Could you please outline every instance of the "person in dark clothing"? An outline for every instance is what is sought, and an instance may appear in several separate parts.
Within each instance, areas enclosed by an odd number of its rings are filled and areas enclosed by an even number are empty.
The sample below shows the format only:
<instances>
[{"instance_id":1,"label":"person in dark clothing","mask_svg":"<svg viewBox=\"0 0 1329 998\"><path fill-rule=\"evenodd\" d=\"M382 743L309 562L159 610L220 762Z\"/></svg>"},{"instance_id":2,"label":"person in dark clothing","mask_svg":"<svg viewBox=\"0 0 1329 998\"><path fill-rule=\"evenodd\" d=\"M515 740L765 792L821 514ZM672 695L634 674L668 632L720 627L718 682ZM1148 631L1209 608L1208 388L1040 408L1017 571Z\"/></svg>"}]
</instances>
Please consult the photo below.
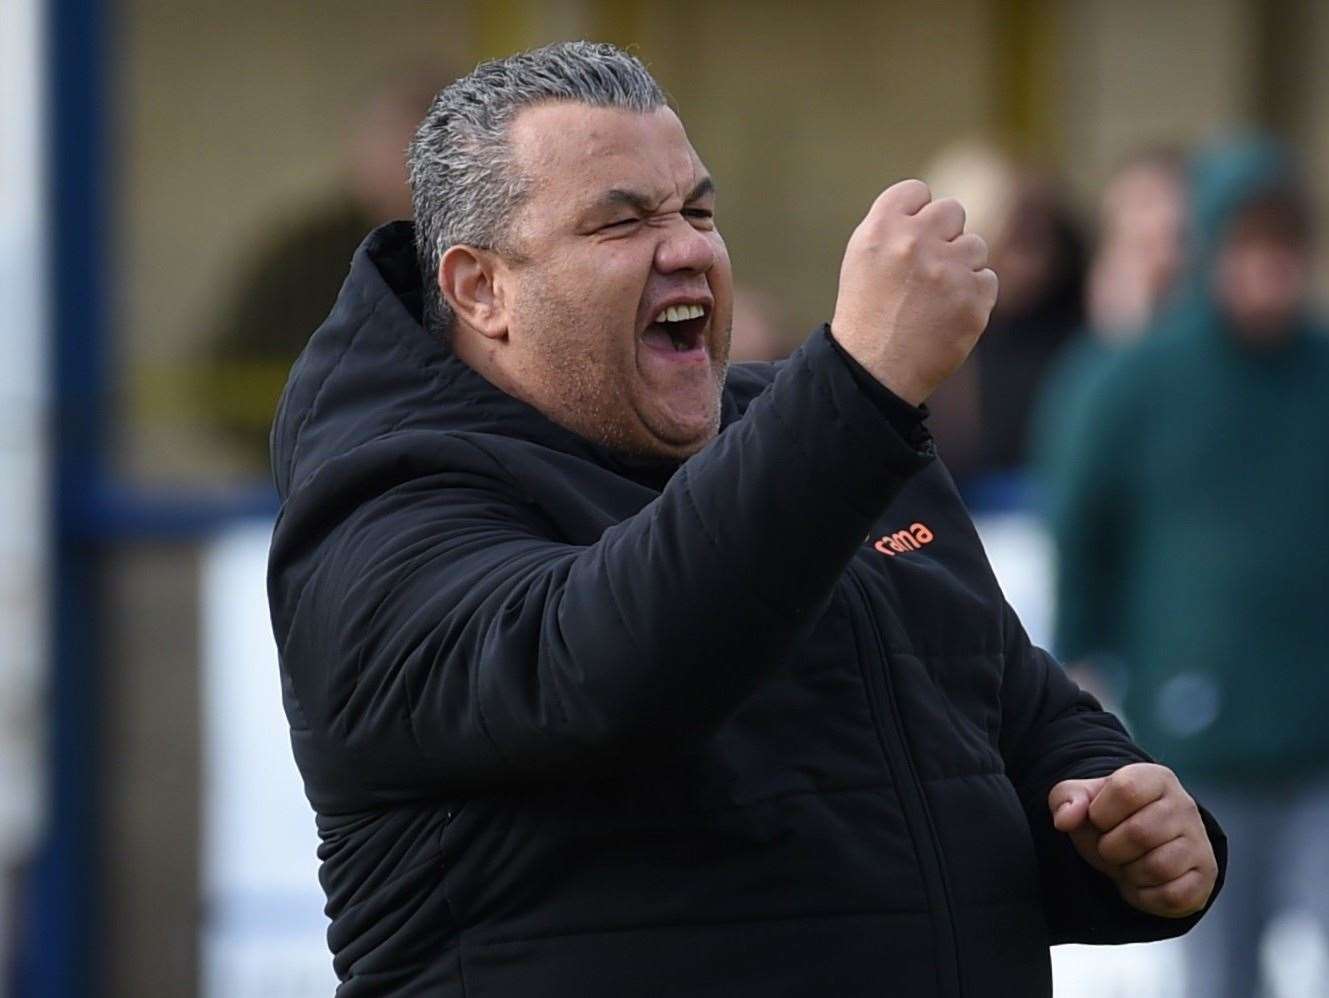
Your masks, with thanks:
<instances>
[{"instance_id":1,"label":"person in dark clothing","mask_svg":"<svg viewBox=\"0 0 1329 998\"><path fill-rule=\"evenodd\" d=\"M1322 716L1329 693L1329 617L1322 608L1329 568L1329 333L1308 307L1311 265L1311 215L1284 151L1264 140L1247 140L1208 148L1191 169L1192 237L1189 272L1179 296L1142 340L1112 361L1090 388L1054 468L1053 528L1058 554L1056 643L1060 654L1117 682L1125 715L1140 738L1223 808L1240 859L1225 902L1190 944L1190 994L1209 998L1258 993L1260 935L1281 917L1306 925L1321 954L1329 954L1329 733ZM1329 995L1329 979L1321 973L1314 989L1298 987L1298 995Z\"/></svg>"},{"instance_id":2,"label":"person in dark clothing","mask_svg":"<svg viewBox=\"0 0 1329 998\"><path fill-rule=\"evenodd\" d=\"M938 189L964 199L971 195L979 200L973 228L991 242L991 266L1000 278L1002 290L985 335L960 373L940 388L932 402L932 426L940 450L963 493L975 501L1003 504L1025 469L1029 456L1028 444L1035 401L1054 360L1083 323L1086 252L1077 224L1058 182L984 143L965 143L947 150L930 168Z\"/></svg>"},{"instance_id":3,"label":"person in dark clothing","mask_svg":"<svg viewBox=\"0 0 1329 998\"><path fill-rule=\"evenodd\" d=\"M291 365L330 310L345 279L347 263L368 230L382 223L409 215L412 206L401 155L435 92L455 75L437 67L421 67L385 85L352 117L341 183L320 202L303 208L301 214L247 260L235 285L210 322L197 397L207 421L230 448L242 468L257 475L267 471L269 456L269 432L275 406Z\"/></svg>"},{"instance_id":4,"label":"person in dark clothing","mask_svg":"<svg viewBox=\"0 0 1329 998\"><path fill-rule=\"evenodd\" d=\"M485 64L438 95L410 152L416 221L380 227L359 247L338 303L294 367L273 427L274 474L282 498L267 583L293 747L317 821L331 948L343 998L366 995L1050 995L1049 943L1114 943L1176 936L1195 924L1221 885L1226 842L1214 820L1029 640L999 591L968 516L929 442L921 402L977 341L997 291L981 238L963 233L963 209L909 180L886 189L848 242L834 316L785 363L726 366L733 277L715 221L715 188L659 87L637 60L607 44L565 43Z\"/></svg>"},{"instance_id":5,"label":"person in dark clothing","mask_svg":"<svg viewBox=\"0 0 1329 998\"><path fill-rule=\"evenodd\" d=\"M1021 470L1026 464L1030 417L1041 385L1054 358L1083 323L1086 258L1082 237L1058 187L1045 178L1029 174L1018 179L1009 219L993 251L993 266L1002 281L1002 293L986 335L974 353L979 395L979 439L976 475L1008 473Z\"/></svg>"}]
</instances>

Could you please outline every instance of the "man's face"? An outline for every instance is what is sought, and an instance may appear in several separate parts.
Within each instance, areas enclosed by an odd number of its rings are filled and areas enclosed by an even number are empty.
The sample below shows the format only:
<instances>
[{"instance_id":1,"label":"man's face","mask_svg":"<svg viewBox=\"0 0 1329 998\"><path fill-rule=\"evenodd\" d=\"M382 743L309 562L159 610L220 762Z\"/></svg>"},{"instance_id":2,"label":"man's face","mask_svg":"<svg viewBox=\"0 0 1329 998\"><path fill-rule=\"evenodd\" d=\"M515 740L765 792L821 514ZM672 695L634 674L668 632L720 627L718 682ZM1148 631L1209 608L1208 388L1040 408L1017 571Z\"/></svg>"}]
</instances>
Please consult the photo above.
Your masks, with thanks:
<instances>
[{"instance_id":1,"label":"man's face","mask_svg":"<svg viewBox=\"0 0 1329 998\"><path fill-rule=\"evenodd\" d=\"M1256 211L1241 214L1235 219L1218 255L1215 268L1215 296L1238 336L1251 345L1273 344L1286 339L1308 292L1310 271L1306 249L1298 240L1289 237L1275 221Z\"/></svg>"},{"instance_id":2,"label":"man's face","mask_svg":"<svg viewBox=\"0 0 1329 998\"><path fill-rule=\"evenodd\" d=\"M672 109L644 113L552 102L525 109L510 129L515 166L527 178L531 192L515 218L510 240L513 256L503 260L508 291L506 344L493 355L509 390L581 436L626 453L683 458L699 450L718 430L732 315L732 279L727 250L714 224L714 195L709 177Z\"/></svg>"}]
</instances>

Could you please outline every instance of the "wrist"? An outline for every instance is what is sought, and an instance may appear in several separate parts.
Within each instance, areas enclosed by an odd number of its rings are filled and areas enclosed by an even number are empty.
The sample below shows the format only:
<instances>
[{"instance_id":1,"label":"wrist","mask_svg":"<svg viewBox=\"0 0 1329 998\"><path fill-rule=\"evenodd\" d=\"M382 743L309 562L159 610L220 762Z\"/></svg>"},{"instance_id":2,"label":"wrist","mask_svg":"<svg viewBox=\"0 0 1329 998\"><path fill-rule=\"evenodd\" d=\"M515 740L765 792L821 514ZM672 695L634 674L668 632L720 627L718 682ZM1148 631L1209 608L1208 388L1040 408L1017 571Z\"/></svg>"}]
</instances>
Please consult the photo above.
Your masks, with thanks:
<instances>
[{"instance_id":1,"label":"wrist","mask_svg":"<svg viewBox=\"0 0 1329 998\"><path fill-rule=\"evenodd\" d=\"M864 368L842 344L836 340L830 329L827 325L825 331L827 340L862 392L867 395L887 418L896 431L918 452L930 456L933 452L932 440L925 423L929 414L926 405L916 405L901 397Z\"/></svg>"},{"instance_id":2,"label":"wrist","mask_svg":"<svg viewBox=\"0 0 1329 998\"><path fill-rule=\"evenodd\" d=\"M882 373L867 366L846 343L838 333L835 319L827 326L832 342L836 345L840 353L855 365L868 377L911 407L920 407L931 393L931 388L908 374L904 365L895 365L886 373Z\"/></svg>"}]
</instances>

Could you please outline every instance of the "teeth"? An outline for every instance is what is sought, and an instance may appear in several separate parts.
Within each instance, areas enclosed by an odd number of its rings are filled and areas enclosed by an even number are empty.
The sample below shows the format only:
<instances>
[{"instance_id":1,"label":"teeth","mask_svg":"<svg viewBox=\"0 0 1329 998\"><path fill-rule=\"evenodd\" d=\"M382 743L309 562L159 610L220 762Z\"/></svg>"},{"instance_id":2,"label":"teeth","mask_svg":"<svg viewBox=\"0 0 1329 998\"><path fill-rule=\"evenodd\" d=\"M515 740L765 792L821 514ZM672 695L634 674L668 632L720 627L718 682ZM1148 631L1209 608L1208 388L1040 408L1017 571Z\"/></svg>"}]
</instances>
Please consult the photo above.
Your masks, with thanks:
<instances>
[{"instance_id":1,"label":"teeth","mask_svg":"<svg viewBox=\"0 0 1329 998\"><path fill-rule=\"evenodd\" d=\"M671 306L661 311L654 320L657 323L684 321L699 318L705 314L705 310L702 306L693 304L686 304L678 306Z\"/></svg>"}]
</instances>

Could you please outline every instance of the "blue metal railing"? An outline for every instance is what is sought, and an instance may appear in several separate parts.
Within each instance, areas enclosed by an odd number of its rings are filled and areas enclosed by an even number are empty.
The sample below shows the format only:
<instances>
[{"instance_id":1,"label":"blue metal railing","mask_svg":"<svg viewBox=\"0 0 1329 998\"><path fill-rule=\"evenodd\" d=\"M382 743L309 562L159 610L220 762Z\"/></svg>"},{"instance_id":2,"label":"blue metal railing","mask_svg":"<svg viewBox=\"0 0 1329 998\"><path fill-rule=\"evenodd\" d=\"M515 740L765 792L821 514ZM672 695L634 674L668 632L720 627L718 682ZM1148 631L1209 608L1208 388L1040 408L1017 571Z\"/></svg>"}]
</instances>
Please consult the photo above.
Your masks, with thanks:
<instances>
[{"instance_id":1,"label":"blue metal railing","mask_svg":"<svg viewBox=\"0 0 1329 998\"><path fill-rule=\"evenodd\" d=\"M103 561L109 545L144 539L181 540L202 536L241 516L276 513L276 496L269 487L192 494L140 491L112 481L108 467L106 429L112 418L107 388L110 333L108 290L117 278L110 253L110 193L114 174L108 134L114 112L110 70L112 4L102 0L48 0L45 27L46 52L48 272L54 448L49 519L53 571L49 607L48 823L25 883L13 992L26 998L94 998L104 990L100 948L104 913L98 886L107 857L101 854L101 708L105 660L103 636Z\"/></svg>"}]
</instances>

